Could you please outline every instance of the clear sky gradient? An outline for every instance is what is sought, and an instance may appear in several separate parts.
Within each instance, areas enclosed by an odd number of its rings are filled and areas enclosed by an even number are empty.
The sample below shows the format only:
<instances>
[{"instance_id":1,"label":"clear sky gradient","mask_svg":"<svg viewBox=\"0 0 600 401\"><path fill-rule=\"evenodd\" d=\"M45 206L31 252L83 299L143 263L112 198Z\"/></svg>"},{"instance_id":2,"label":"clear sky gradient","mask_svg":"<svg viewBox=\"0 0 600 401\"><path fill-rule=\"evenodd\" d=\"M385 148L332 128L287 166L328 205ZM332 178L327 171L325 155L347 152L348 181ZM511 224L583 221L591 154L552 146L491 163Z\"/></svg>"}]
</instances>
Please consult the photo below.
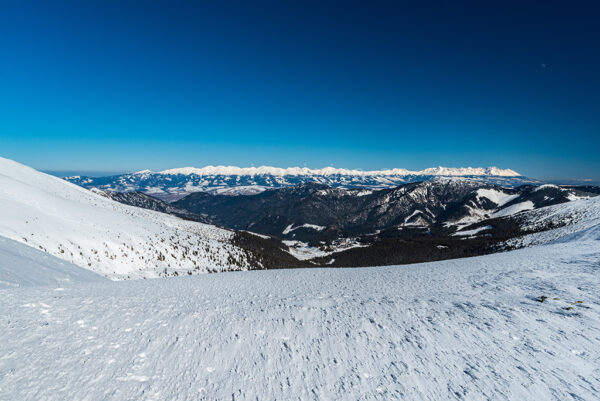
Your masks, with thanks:
<instances>
[{"instance_id":1,"label":"clear sky gradient","mask_svg":"<svg viewBox=\"0 0 600 401\"><path fill-rule=\"evenodd\" d=\"M417 169L434 166L499 166L540 178L600 178L600 3L591 1L547 2L531 1L417 2L239 1L143 1L6 1L0 4L0 155L45 170L96 171L127 171L213 164L336 167L371 169L399 167Z\"/></svg>"}]
</instances>

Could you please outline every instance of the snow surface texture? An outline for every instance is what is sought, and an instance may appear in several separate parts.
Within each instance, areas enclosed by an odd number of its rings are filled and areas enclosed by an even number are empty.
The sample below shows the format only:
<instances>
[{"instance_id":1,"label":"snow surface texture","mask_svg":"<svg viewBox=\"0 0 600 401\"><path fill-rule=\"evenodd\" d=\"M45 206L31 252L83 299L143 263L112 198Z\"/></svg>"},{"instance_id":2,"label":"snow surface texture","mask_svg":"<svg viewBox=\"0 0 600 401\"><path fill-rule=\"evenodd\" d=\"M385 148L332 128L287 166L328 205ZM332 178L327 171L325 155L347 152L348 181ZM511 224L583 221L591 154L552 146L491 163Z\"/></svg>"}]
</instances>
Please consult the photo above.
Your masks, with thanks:
<instances>
[{"instance_id":1,"label":"snow surface texture","mask_svg":"<svg viewBox=\"0 0 600 401\"><path fill-rule=\"evenodd\" d=\"M29 286L64 286L82 282L105 281L102 277L90 271L69 263L40 251L12 240L0 236L0 288L24 287Z\"/></svg>"},{"instance_id":2,"label":"snow surface texture","mask_svg":"<svg viewBox=\"0 0 600 401\"><path fill-rule=\"evenodd\" d=\"M479 257L397 267L346 269L310 269L240 272L189 277L85 284L58 291L48 288L0 290L0 400L271 400L439 400L444 399L493 400L591 400L600 398L600 278L598 274L600 240L580 240Z\"/></svg>"},{"instance_id":3,"label":"snow surface texture","mask_svg":"<svg viewBox=\"0 0 600 401\"><path fill-rule=\"evenodd\" d=\"M112 279L157 277L167 269L168 274L178 269L180 273L249 269L243 250L231 245L232 232L209 225L187 221L161 213L120 204L75 185L9 160L0 157L0 235L39 249L74 264L87 268Z\"/></svg>"}]
</instances>

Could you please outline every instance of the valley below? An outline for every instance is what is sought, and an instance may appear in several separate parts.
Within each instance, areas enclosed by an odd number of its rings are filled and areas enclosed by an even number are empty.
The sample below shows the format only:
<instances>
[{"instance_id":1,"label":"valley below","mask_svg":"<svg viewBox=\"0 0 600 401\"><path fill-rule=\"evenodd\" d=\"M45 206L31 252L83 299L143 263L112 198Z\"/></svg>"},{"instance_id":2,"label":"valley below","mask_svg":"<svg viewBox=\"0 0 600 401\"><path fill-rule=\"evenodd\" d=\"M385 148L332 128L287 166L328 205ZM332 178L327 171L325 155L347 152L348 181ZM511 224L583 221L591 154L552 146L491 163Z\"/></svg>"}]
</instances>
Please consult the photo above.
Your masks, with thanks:
<instances>
[{"instance_id":1,"label":"valley below","mask_svg":"<svg viewBox=\"0 0 600 401\"><path fill-rule=\"evenodd\" d=\"M387 189L332 187L314 182L265 190L257 194L217 194L209 192L196 192L170 203L141 192L118 192L95 189L99 194L128 205L152 209L190 220L199 221L236 231L235 241L258 251L269 243L272 248L288 252L299 261L278 267L352 267L414 263L481 255L518 248L516 238L565 225L570 221L567 216L542 224L531 225L533 210L565 204L575 200L594 198L600 194L600 188L591 186L523 185L516 187L503 187L463 177L435 177L427 181L415 182Z\"/></svg>"}]
</instances>

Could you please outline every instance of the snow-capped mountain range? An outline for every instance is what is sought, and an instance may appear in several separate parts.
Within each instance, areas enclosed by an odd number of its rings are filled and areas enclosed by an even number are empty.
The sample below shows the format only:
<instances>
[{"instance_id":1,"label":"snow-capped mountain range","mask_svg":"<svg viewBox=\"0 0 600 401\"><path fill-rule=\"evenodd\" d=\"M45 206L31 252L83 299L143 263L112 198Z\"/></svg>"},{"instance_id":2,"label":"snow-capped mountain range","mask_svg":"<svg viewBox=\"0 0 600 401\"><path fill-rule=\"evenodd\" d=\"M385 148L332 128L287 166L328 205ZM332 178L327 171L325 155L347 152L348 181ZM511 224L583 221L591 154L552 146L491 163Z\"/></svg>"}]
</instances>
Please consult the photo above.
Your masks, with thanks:
<instances>
[{"instance_id":1,"label":"snow-capped mountain range","mask_svg":"<svg viewBox=\"0 0 600 401\"><path fill-rule=\"evenodd\" d=\"M482 183L471 178L437 176L432 180L402 185L391 189L333 188L313 182L265 191L257 195L231 196L197 193L170 204L137 192L112 193L94 188L89 190L0 157L0 237L17 242L112 279L144 278L207 272L307 266L343 266L410 263L493 252L495 244L522 234L552 228L550 224L534 230L505 229L506 224L489 223L488 221L553 204L594 196L592 192L551 186L504 188ZM484 242L471 240L471 232L489 236ZM484 228L471 226L482 223Z\"/></svg>"},{"instance_id":2,"label":"snow-capped mountain range","mask_svg":"<svg viewBox=\"0 0 600 401\"><path fill-rule=\"evenodd\" d=\"M496 167L480 168L474 168L470 167L462 168L453 168L441 167L429 168L419 171L412 171L405 169L397 168L393 169L364 171L362 170L328 167L320 169L300 168L301 167L280 168L268 166L252 167L241 168L236 166L208 166L201 168L189 167L170 169L159 172L159 174L176 175L198 175L202 176L223 175L247 175L251 176L262 175L285 176L300 176L304 175L323 176L339 175L354 176L396 176L419 175L458 176L498 176L511 177L522 176L514 170L506 169L500 169ZM153 173L149 170L144 170L137 173Z\"/></svg>"},{"instance_id":3,"label":"snow-capped mountain range","mask_svg":"<svg viewBox=\"0 0 600 401\"><path fill-rule=\"evenodd\" d=\"M525 184L539 184L539 181L525 177L513 170L493 167L485 168L453 168L439 167L416 171L396 169L368 171L333 168L313 169L296 167L280 168L264 166L243 168L231 166L208 166L203 168L186 167L155 172L147 170L107 177L72 176L63 178L88 189L95 188L120 192L139 191L169 201L177 199L194 192L205 192L234 195L260 193L266 189L292 186L312 182L326 185L335 188L353 188L357 187L373 189L392 188L406 183L430 180L437 177L466 177L481 183L513 187Z\"/></svg>"}]
</instances>

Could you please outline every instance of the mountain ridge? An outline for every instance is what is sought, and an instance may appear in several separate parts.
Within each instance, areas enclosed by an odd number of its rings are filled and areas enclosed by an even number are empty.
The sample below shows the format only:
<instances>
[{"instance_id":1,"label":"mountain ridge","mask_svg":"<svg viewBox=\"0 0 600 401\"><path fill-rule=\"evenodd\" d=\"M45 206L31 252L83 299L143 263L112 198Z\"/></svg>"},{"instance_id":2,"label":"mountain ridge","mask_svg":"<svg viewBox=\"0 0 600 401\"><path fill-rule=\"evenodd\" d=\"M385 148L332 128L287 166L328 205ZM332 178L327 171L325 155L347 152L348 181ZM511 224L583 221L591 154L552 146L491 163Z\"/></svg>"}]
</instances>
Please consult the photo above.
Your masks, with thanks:
<instances>
[{"instance_id":1,"label":"mountain ridge","mask_svg":"<svg viewBox=\"0 0 600 401\"><path fill-rule=\"evenodd\" d=\"M293 186L310 182L324 184L331 187L376 189L391 188L411 182L426 181L445 177L455 179L466 178L488 184L493 184L508 187L515 187L526 184L541 184L540 181L523 176L513 170L493 167L483 168L452 168L438 167L417 171L402 169L380 170L369 171L338 169L331 167L316 170L296 167L285 169L265 166L244 168L229 166L208 166L200 169L189 167L154 172L147 170L117 175L100 177L82 176L67 176L62 178L87 189L96 189L120 192L142 192L169 202L174 201L194 192L206 192L230 195L256 194L268 189Z\"/></svg>"},{"instance_id":2,"label":"mountain ridge","mask_svg":"<svg viewBox=\"0 0 600 401\"><path fill-rule=\"evenodd\" d=\"M221 165L215 166L209 165L201 168L191 167L175 168L154 172L150 170L145 170L139 171L133 174L147 174L154 173L161 174L200 175L275 175L279 176L292 175L329 175L382 176L423 175L464 176L476 175L477 176L494 176L513 177L522 176L521 174L511 169L503 169L491 166L486 168L480 167L445 167L441 166L428 168L422 170L416 171L400 168L373 170L348 169L331 167L327 167L319 169L312 169L305 167L294 167L282 168L270 166L248 167L227 166Z\"/></svg>"},{"instance_id":3,"label":"mountain ridge","mask_svg":"<svg viewBox=\"0 0 600 401\"><path fill-rule=\"evenodd\" d=\"M595 195L574 189L566 189L551 185L539 186L523 186L510 189L466 179L439 177L432 180L405 184L395 188L375 190L334 188L318 183L306 183L291 187L270 189L256 195L245 195L233 196L196 192L170 204L175 207L208 217L214 223L231 229L248 230L267 235L273 235L290 240L295 239L321 241L331 233L340 236L367 235L378 230L434 227L442 225L460 227L493 217L513 214L519 211L566 202L581 197L589 197Z\"/></svg>"}]
</instances>

